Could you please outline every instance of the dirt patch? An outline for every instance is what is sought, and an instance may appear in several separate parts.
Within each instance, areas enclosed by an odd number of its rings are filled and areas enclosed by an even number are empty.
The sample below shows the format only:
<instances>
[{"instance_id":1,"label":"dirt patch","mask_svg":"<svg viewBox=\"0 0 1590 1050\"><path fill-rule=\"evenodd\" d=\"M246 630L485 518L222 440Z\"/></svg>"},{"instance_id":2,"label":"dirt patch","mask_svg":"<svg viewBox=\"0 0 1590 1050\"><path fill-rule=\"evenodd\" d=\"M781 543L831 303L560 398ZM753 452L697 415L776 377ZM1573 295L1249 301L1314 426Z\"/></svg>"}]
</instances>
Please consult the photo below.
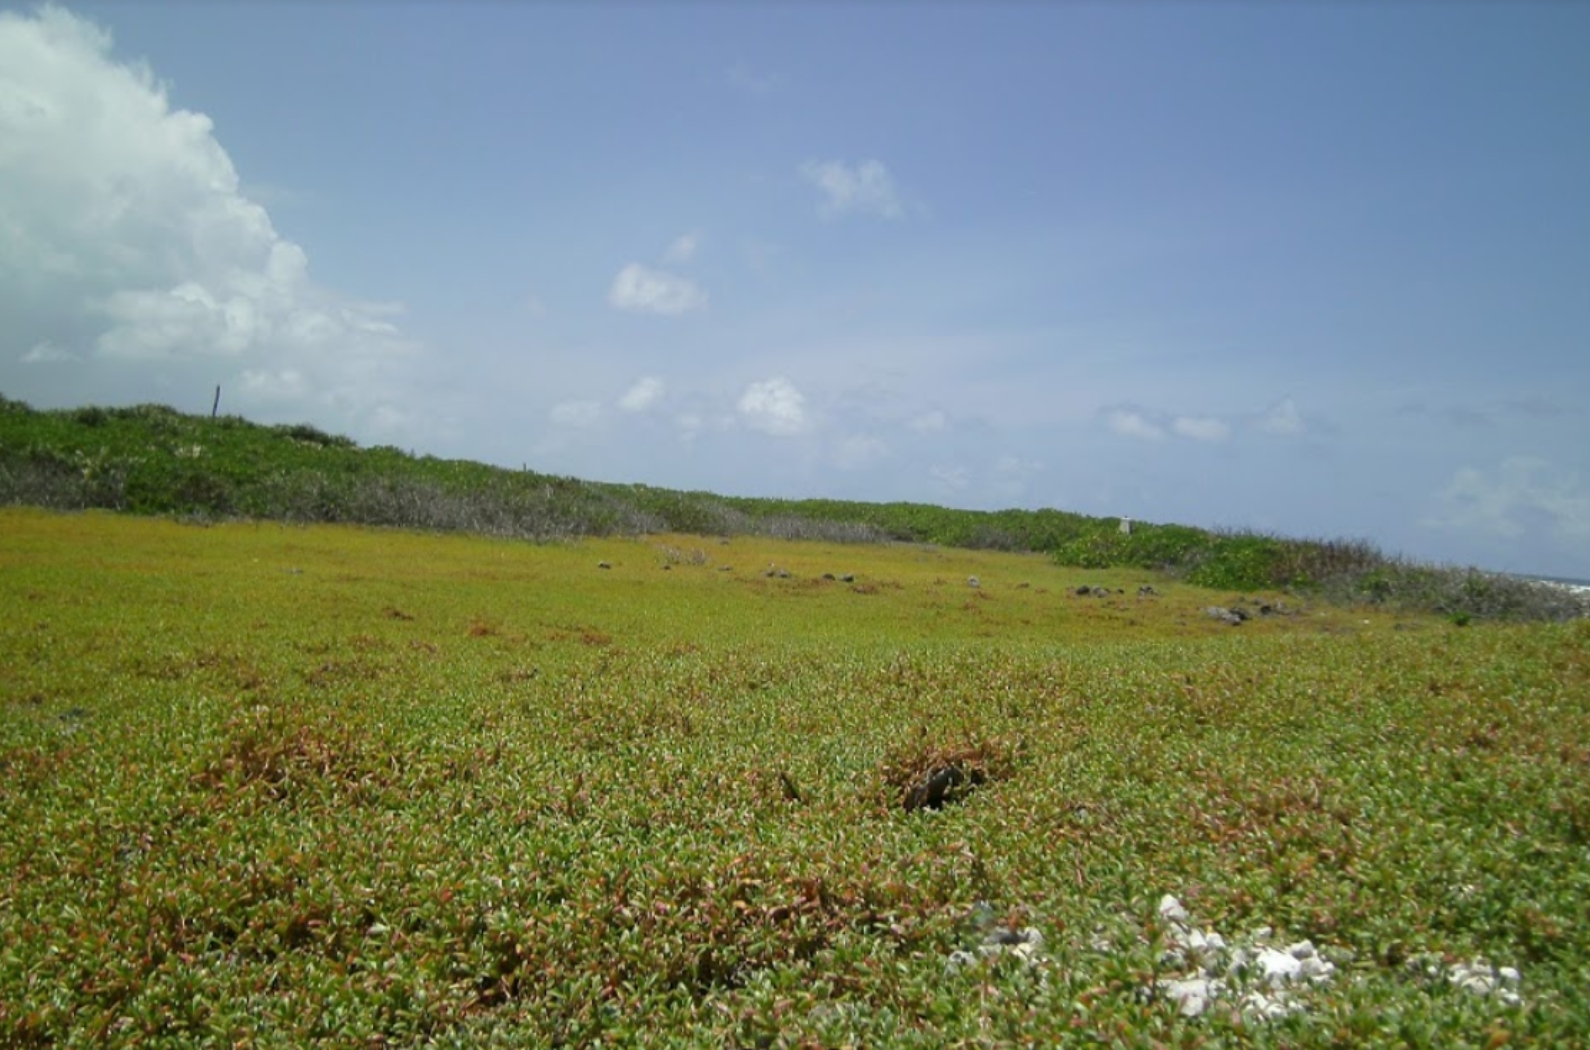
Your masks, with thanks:
<instances>
[{"instance_id":1,"label":"dirt patch","mask_svg":"<svg viewBox=\"0 0 1590 1050\"><path fill-rule=\"evenodd\" d=\"M979 788L1009 777L1017 765L1020 748L1002 739L950 742L937 742L924 735L886 755L878 768L878 796L888 809L901 808L908 812L935 810L960 802Z\"/></svg>"}]
</instances>

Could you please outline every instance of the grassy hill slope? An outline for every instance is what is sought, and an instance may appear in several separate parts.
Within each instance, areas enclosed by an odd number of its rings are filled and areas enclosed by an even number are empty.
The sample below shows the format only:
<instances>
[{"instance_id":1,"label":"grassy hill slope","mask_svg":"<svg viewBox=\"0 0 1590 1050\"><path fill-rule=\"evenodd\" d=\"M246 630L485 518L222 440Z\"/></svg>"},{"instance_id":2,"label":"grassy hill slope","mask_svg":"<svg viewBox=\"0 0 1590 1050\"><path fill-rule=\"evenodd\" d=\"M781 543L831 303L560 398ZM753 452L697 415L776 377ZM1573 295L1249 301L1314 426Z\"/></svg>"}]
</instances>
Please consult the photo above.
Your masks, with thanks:
<instances>
[{"instance_id":1,"label":"grassy hill slope","mask_svg":"<svg viewBox=\"0 0 1590 1050\"><path fill-rule=\"evenodd\" d=\"M1119 566L1161 571L1205 587L1241 591L1274 588L1324 595L1339 600L1437 611L1459 618L1563 620L1586 613L1586 602L1573 594L1475 570L1424 566L1385 556L1366 541L1301 539L1141 522L1123 535L1117 521L1051 509L974 511L911 503L745 498L636 485L610 484L412 454L390 446L367 448L307 424L264 426L235 416L199 417L156 404L41 411L0 395L0 503L203 518L357 523L541 540L666 532L702 535L760 535L851 542L906 541L967 548L1048 553L1063 565L1098 568Z\"/></svg>"}]
</instances>

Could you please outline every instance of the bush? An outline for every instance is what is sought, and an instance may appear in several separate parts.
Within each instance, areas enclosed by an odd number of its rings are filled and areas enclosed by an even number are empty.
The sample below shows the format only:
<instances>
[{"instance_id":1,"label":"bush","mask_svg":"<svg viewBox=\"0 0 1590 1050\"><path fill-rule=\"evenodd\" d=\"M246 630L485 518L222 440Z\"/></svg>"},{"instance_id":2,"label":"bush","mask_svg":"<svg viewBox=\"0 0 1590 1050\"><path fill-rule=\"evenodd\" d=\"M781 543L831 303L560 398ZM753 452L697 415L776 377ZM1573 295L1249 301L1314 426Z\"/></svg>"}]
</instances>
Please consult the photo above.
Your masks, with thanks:
<instances>
[{"instance_id":1,"label":"bush","mask_svg":"<svg viewBox=\"0 0 1590 1050\"><path fill-rule=\"evenodd\" d=\"M353 449L358 447L352 439L339 435L330 435L308 424L286 424L273 427L274 432L288 439L324 448L338 448Z\"/></svg>"}]
</instances>

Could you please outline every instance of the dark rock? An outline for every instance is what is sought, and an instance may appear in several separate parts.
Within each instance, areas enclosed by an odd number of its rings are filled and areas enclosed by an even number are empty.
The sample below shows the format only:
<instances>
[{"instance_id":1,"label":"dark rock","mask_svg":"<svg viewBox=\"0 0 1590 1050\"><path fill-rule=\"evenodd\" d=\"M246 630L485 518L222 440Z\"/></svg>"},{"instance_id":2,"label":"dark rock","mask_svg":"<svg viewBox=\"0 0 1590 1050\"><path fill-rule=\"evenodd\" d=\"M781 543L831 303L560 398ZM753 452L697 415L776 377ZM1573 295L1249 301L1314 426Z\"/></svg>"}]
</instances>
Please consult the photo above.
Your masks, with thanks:
<instances>
[{"instance_id":1,"label":"dark rock","mask_svg":"<svg viewBox=\"0 0 1590 1050\"><path fill-rule=\"evenodd\" d=\"M1218 620L1233 626L1239 626L1247 617L1225 607L1212 606L1204 608L1203 613L1206 617Z\"/></svg>"},{"instance_id":2,"label":"dark rock","mask_svg":"<svg viewBox=\"0 0 1590 1050\"><path fill-rule=\"evenodd\" d=\"M958 766L950 765L933 770L926 778L911 787L906 795L904 807L909 813L922 809L940 809L949 802L959 801L964 792L956 790L964 786L971 787L981 783L983 779L982 774L975 770L969 775Z\"/></svg>"},{"instance_id":3,"label":"dark rock","mask_svg":"<svg viewBox=\"0 0 1590 1050\"><path fill-rule=\"evenodd\" d=\"M1137 594L1140 597L1156 596L1159 594L1154 587L1150 585L1144 585L1139 587Z\"/></svg>"},{"instance_id":4,"label":"dark rock","mask_svg":"<svg viewBox=\"0 0 1590 1050\"><path fill-rule=\"evenodd\" d=\"M1079 596L1086 596L1092 594L1092 587L1085 585L1077 588L1075 594Z\"/></svg>"},{"instance_id":5,"label":"dark rock","mask_svg":"<svg viewBox=\"0 0 1590 1050\"><path fill-rule=\"evenodd\" d=\"M597 567L604 570L611 569L610 563L604 561L599 562Z\"/></svg>"},{"instance_id":6,"label":"dark rock","mask_svg":"<svg viewBox=\"0 0 1590 1050\"><path fill-rule=\"evenodd\" d=\"M855 578L854 574L847 573L841 575L839 578L840 582L850 583L854 582Z\"/></svg>"}]
</instances>

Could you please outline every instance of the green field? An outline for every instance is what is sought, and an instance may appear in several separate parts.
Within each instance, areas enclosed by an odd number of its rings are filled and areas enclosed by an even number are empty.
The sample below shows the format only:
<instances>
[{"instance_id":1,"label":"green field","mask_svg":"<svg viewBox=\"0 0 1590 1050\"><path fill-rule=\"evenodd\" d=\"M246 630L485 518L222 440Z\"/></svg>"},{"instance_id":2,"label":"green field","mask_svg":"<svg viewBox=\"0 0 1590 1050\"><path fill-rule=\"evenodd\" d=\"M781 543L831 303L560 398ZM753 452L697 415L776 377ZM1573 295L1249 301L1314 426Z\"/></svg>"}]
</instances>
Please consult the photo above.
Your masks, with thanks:
<instances>
[{"instance_id":1,"label":"green field","mask_svg":"<svg viewBox=\"0 0 1590 1050\"><path fill-rule=\"evenodd\" d=\"M0 1046L249 1045L1147 1046L1574 1045L1590 1026L1590 621L1512 626L1191 588L1142 571L1062 568L1050 557L928 547L655 536L540 543L344 526L217 523L1 509L0 540ZM1242 1010L1243 976L1203 1015L1184 1018L1155 982L1182 974L1156 906L1167 892L1232 942L1268 925L1276 945L1310 939L1335 969L1331 979L1289 991L1293 1013L1267 1020ZM1043 933L1031 963L1008 952L956 969L946 961L1005 927ZM1476 958L1519 971L1516 1000L1460 988L1449 977ZM928 773L960 770L963 791L940 810L907 811L902 800ZM1201 612L1236 603L1256 612L1236 628Z\"/></svg>"}]
</instances>

